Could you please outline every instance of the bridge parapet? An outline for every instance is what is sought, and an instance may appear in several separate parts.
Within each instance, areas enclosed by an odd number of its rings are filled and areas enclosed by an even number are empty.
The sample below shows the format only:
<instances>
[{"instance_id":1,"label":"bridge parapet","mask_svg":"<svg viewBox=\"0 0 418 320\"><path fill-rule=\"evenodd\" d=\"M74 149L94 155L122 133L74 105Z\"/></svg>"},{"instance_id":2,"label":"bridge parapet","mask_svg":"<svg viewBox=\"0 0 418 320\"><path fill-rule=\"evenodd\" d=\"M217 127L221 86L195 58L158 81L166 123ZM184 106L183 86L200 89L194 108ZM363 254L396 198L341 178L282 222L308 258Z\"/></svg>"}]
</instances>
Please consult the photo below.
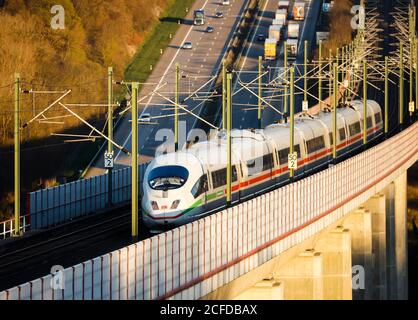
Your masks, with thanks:
<instances>
[{"instance_id":1,"label":"bridge parapet","mask_svg":"<svg viewBox=\"0 0 418 320\"><path fill-rule=\"evenodd\" d=\"M52 275L0 292L0 299L179 299L199 299L257 267L336 222L384 188L407 170L418 159L418 122L392 138L364 152L328 169L294 183L200 220L66 269L61 276L66 286L51 286Z\"/></svg>"}]
</instances>

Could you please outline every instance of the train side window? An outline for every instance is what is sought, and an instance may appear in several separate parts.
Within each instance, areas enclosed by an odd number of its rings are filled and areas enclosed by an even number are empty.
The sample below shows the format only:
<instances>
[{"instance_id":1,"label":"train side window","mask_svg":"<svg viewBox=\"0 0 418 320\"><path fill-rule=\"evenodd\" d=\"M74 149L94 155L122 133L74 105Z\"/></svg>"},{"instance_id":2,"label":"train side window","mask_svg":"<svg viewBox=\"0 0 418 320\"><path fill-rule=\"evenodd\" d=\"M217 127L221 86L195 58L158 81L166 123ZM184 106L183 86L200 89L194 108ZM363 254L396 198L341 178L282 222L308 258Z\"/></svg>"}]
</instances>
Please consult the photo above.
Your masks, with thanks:
<instances>
[{"instance_id":1,"label":"train side window","mask_svg":"<svg viewBox=\"0 0 418 320\"><path fill-rule=\"evenodd\" d=\"M231 169L232 173L232 182L236 182L238 179L238 175L237 170L235 164L234 167L233 165Z\"/></svg>"},{"instance_id":2,"label":"train side window","mask_svg":"<svg viewBox=\"0 0 418 320\"><path fill-rule=\"evenodd\" d=\"M346 135L345 128L341 128L339 129L340 141L342 141L346 140Z\"/></svg>"},{"instance_id":3,"label":"train side window","mask_svg":"<svg viewBox=\"0 0 418 320\"><path fill-rule=\"evenodd\" d=\"M332 147L333 143L333 132L330 132L329 135L330 144Z\"/></svg>"},{"instance_id":4,"label":"train side window","mask_svg":"<svg viewBox=\"0 0 418 320\"><path fill-rule=\"evenodd\" d=\"M377 112L375 115L375 119L376 125L382 122L382 117L380 112Z\"/></svg>"},{"instance_id":5,"label":"train side window","mask_svg":"<svg viewBox=\"0 0 418 320\"><path fill-rule=\"evenodd\" d=\"M261 173L262 171L271 170L274 165L273 155L272 154L268 154L254 159L252 159L247 161L248 175L251 176Z\"/></svg>"},{"instance_id":6,"label":"train side window","mask_svg":"<svg viewBox=\"0 0 418 320\"><path fill-rule=\"evenodd\" d=\"M360 122L356 122L352 124L349 127L350 136L353 136L361 132L361 129Z\"/></svg>"},{"instance_id":7,"label":"train side window","mask_svg":"<svg viewBox=\"0 0 418 320\"><path fill-rule=\"evenodd\" d=\"M307 150L308 154L310 154L322 149L326 147L325 146L324 136L321 136L314 138L307 141Z\"/></svg>"},{"instance_id":8,"label":"train side window","mask_svg":"<svg viewBox=\"0 0 418 320\"><path fill-rule=\"evenodd\" d=\"M274 164L273 154L269 153L271 154L264 155L263 158L263 171L270 170L273 168Z\"/></svg>"},{"instance_id":9,"label":"train side window","mask_svg":"<svg viewBox=\"0 0 418 320\"><path fill-rule=\"evenodd\" d=\"M191 192L195 199L196 198L200 196L200 195L208 191L208 184L207 175L205 174L201 176L195 184L192 189Z\"/></svg>"},{"instance_id":10,"label":"train side window","mask_svg":"<svg viewBox=\"0 0 418 320\"><path fill-rule=\"evenodd\" d=\"M224 186L226 185L227 171L226 167L222 169L218 170L211 173L212 177L213 188L215 189L219 187ZM232 182L236 182L237 180L237 172L235 164L231 169L232 175Z\"/></svg>"},{"instance_id":11,"label":"train side window","mask_svg":"<svg viewBox=\"0 0 418 320\"><path fill-rule=\"evenodd\" d=\"M284 165L288 163L288 156L290 152L290 148L286 148L279 151L278 150L279 165ZM299 144L294 146L294 153L295 151L298 155L299 160L301 157L300 146Z\"/></svg>"},{"instance_id":12,"label":"train side window","mask_svg":"<svg viewBox=\"0 0 418 320\"><path fill-rule=\"evenodd\" d=\"M370 115L369 118L368 116L366 120L367 122L367 128L371 128L373 124L372 122L372 118Z\"/></svg>"}]
</instances>

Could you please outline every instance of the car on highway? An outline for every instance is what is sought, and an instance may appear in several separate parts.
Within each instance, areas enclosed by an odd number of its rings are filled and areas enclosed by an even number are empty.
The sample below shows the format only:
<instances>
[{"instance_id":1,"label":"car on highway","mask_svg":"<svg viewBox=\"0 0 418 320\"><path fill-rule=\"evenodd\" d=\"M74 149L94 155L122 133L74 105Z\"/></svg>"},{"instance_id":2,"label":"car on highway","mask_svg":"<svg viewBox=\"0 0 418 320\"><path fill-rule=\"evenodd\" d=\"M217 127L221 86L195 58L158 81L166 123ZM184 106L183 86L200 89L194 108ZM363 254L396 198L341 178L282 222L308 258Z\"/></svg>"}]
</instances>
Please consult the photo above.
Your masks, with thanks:
<instances>
[{"instance_id":1,"label":"car on highway","mask_svg":"<svg viewBox=\"0 0 418 320\"><path fill-rule=\"evenodd\" d=\"M193 47L193 46L192 42L188 41L186 41L185 43L184 41L183 47L182 45L183 49L192 49Z\"/></svg>"},{"instance_id":2,"label":"car on highway","mask_svg":"<svg viewBox=\"0 0 418 320\"><path fill-rule=\"evenodd\" d=\"M142 113L139 118L139 122L144 122L149 123L151 121L151 117L150 113Z\"/></svg>"},{"instance_id":3,"label":"car on highway","mask_svg":"<svg viewBox=\"0 0 418 320\"><path fill-rule=\"evenodd\" d=\"M215 17L218 18L222 18L223 17L223 13L221 11L217 11L215 14Z\"/></svg>"},{"instance_id":4,"label":"car on highway","mask_svg":"<svg viewBox=\"0 0 418 320\"><path fill-rule=\"evenodd\" d=\"M206 32L209 33L213 33L214 29L212 26L208 26L206 29Z\"/></svg>"},{"instance_id":5,"label":"car on highway","mask_svg":"<svg viewBox=\"0 0 418 320\"><path fill-rule=\"evenodd\" d=\"M257 40L260 41L264 41L265 39L265 35L263 34L258 34L257 36Z\"/></svg>"}]
</instances>

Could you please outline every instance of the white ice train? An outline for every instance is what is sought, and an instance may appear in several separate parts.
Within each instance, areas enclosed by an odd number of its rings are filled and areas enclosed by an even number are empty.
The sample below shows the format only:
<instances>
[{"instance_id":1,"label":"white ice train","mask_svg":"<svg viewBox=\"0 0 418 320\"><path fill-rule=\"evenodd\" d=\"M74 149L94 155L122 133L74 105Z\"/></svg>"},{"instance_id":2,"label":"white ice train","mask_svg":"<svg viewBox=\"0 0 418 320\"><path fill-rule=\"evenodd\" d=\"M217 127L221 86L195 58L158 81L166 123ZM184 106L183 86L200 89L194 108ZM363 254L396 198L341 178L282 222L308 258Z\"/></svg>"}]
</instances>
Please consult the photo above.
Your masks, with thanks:
<instances>
[{"instance_id":1,"label":"white ice train","mask_svg":"<svg viewBox=\"0 0 418 320\"><path fill-rule=\"evenodd\" d=\"M142 205L143 222L151 231L157 232L173 226L181 225L197 219L225 206L226 202L226 166L227 148L225 132L221 132L203 142L199 142L186 149L156 157L148 166L144 178ZM270 125L263 130L235 130L231 131L232 141L232 203L241 201L286 183L289 179L288 159L289 147L289 123ZM321 112L316 118L302 117L295 119L294 149L298 154L298 166L294 177L300 177L327 165L332 161L333 131L333 112ZM356 100L348 106L337 109L337 157L340 158L363 146L363 102ZM367 140L372 141L383 133L382 113L379 104L371 99L367 101Z\"/></svg>"}]
</instances>

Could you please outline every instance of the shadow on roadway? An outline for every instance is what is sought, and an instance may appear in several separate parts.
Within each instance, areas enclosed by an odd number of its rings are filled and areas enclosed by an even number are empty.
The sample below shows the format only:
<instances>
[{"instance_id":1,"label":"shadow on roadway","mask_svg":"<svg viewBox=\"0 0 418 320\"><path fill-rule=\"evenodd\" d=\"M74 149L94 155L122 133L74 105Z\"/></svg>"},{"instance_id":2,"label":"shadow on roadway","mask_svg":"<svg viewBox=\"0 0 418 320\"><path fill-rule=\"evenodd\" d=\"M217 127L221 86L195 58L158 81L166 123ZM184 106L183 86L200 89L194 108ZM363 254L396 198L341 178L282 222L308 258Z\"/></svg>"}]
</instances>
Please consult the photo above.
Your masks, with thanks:
<instances>
[{"instance_id":1,"label":"shadow on roadway","mask_svg":"<svg viewBox=\"0 0 418 320\"><path fill-rule=\"evenodd\" d=\"M188 19L184 19L172 17L164 17L159 19L159 21L163 22L175 23L177 24L180 20L180 24L185 25L193 25L193 20Z\"/></svg>"}]
</instances>

